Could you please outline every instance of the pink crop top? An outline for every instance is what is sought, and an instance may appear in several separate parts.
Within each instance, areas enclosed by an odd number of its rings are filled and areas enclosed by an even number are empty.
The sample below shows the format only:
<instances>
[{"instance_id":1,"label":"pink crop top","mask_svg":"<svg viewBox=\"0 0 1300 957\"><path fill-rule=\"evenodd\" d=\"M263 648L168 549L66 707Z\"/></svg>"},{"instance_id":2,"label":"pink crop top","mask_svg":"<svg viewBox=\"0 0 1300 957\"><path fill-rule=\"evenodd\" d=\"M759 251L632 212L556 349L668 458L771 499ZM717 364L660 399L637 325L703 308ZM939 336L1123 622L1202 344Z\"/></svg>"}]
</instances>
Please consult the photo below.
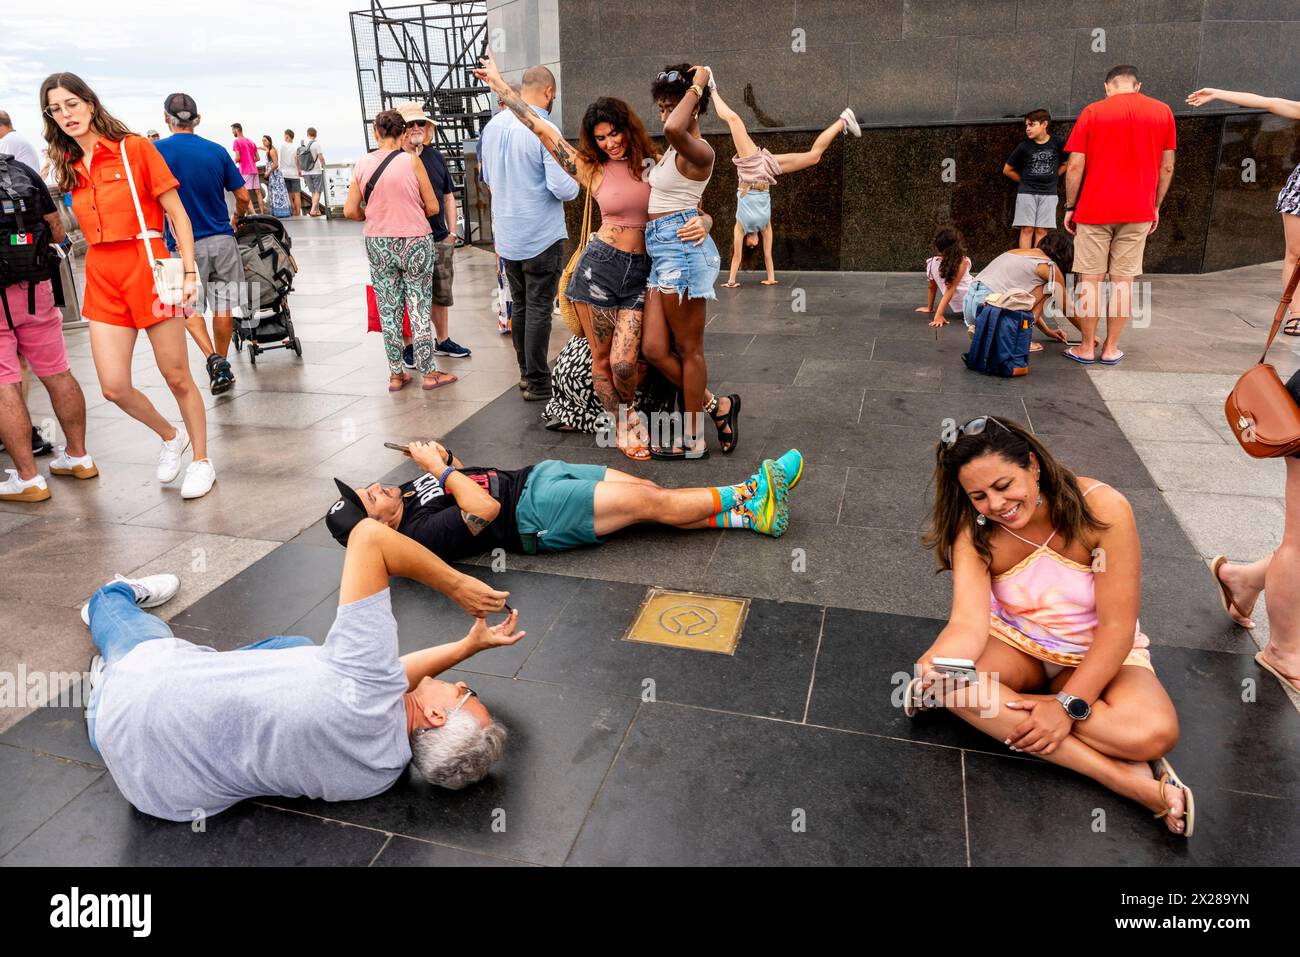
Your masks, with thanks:
<instances>
[{"instance_id":1,"label":"pink crop top","mask_svg":"<svg viewBox=\"0 0 1300 957\"><path fill-rule=\"evenodd\" d=\"M628 227L643 228L647 222L651 186L646 180L636 180L631 174L627 160L611 160L601 165L603 175L598 188L593 196L600 208L602 223Z\"/></svg>"}]
</instances>

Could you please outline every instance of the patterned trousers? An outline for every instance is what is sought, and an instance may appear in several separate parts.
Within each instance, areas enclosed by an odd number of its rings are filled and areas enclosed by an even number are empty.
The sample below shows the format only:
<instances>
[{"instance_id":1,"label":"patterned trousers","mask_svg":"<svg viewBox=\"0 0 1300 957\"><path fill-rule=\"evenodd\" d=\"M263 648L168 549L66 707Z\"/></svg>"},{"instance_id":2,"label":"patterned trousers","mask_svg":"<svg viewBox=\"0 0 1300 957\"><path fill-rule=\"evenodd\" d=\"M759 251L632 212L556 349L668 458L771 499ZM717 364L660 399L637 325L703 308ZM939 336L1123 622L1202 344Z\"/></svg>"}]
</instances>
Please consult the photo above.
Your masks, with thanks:
<instances>
[{"instance_id":1,"label":"patterned trousers","mask_svg":"<svg viewBox=\"0 0 1300 957\"><path fill-rule=\"evenodd\" d=\"M402 333L404 307L410 322L416 366L425 376L437 370L433 352L431 313L433 302L432 282L435 263L435 248L430 235L415 237L365 237L365 243L382 329L384 344L391 375L402 375Z\"/></svg>"}]
</instances>

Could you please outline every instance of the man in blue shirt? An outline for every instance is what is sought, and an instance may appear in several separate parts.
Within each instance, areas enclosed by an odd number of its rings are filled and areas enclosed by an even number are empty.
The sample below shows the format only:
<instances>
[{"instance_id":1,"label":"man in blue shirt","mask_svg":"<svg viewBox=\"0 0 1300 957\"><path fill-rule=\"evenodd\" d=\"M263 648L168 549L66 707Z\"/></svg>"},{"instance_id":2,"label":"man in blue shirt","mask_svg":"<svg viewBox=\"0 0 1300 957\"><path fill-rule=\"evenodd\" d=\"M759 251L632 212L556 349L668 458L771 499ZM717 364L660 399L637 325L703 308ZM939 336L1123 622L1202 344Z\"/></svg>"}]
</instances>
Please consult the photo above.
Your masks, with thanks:
<instances>
[{"instance_id":1,"label":"man in blue shirt","mask_svg":"<svg viewBox=\"0 0 1300 957\"><path fill-rule=\"evenodd\" d=\"M550 400L551 378L547 357L553 303L564 264L563 249L567 236L562 203L578 196L579 186L545 149L540 139L509 110L502 110L487 123L480 138L479 153L482 177L492 194L492 217L496 249L503 262L513 302L512 334L521 376L520 383L525 401ZM523 72L520 96L547 124L556 93L554 75L545 67L533 66Z\"/></svg>"},{"instance_id":2,"label":"man in blue shirt","mask_svg":"<svg viewBox=\"0 0 1300 957\"><path fill-rule=\"evenodd\" d=\"M425 112L422 104L412 100L394 107L406 122L406 129L401 142L403 150L418 157L424 166L439 201L439 212L428 218L435 250L435 263L433 275L433 303L431 319L435 334L434 355L469 359L472 351L449 337L449 307L453 305L454 253L456 240L457 212L454 193L455 187L445 156L432 144L436 124ZM408 338L403 348L403 364L410 369L416 369L412 345Z\"/></svg>"},{"instance_id":3,"label":"man in blue shirt","mask_svg":"<svg viewBox=\"0 0 1300 957\"><path fill-rule=\"evenodd\" d=\"M185 93L174 93L164 103L164 118L172 134L155 144L180 184L179 193L193 229L197 275L205 294L205 308L213 311L213 339L209 337L203 312L196 312L186 317L187 330L206 357L213 395L232 389L235 379L226 356L233 333L233 310L243 302L244 271L232 224L249 210L250 198L242 177L230 154L222 147L193 133L200 120L195 101ZM227 190L235 195L236 209L233 217L229 214L225 197ZM167 233L167 246L177 255L174 237Z\"/></svg>"}]
</instances>

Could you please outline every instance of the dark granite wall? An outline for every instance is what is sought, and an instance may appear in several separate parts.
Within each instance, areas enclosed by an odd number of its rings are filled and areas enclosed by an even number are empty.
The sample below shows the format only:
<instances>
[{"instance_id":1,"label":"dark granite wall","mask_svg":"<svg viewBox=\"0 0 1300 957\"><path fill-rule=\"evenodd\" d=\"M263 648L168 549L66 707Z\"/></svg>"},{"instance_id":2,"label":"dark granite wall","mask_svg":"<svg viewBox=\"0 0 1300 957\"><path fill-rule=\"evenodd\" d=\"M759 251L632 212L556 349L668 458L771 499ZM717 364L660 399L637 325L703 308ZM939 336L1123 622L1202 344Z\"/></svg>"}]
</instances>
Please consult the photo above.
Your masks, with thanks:
<instances>
[{"instance_id":1,"label":"dark granite wall","mask_svg":"<svg viewBox=\"0 0 1300 957\"><path fill-rule=\"evenodd\" d=\"M1023 134L1018 123L865 129L861 140L839 137L817 167L780 178L773 190L774 258L778 269L909 271L922 269L935 227L951 221L963 232L977 269L1017 243L1017 230L1012 227L1016 186L1001 173L1003 163ZM1164 204L1160 226L1147 243L1146 264L1148 272L1200 272L1282 258L1281 221L1274 208L1277 193L1300 158L1300 125L1257 114L1177 118L1178 151L1174 178ZM732 254L736 180L730 136L708 135L718 155L715 174L704 195L704 207L716 219L713 234L726 266ZM754 140L774 153L802 150L816 133L757 133ZM568 204L572 236L580 228L581 202ZM1254 159L1255 182L1242 182L1243 159ZM751 255L743 268L762 269L761 255ZM1067 137L1071 123L1058 123L1051 132ZM946 159L954 160L952 182L943 178Z\"/></svg>"},{"instance_id":2,"label":"dark granite wall","mask_svg":"<svg viewBox=\"0 0 1300 957\"><path fill-rule=\"evenodd\" d=\"M967 235L977 266L1013 244L1014 186L1000 174L1001 164L1022 134L1015 118L1039 106L1051 110L1062 133L1087 103L1101 97L1104 74L1114 63L1134 62L1143 77L1143 92L1170 104L1177 117L1180 141L1176 174L1146 258L1150 271L1198 271L1281 258L1281 227L1272 203L1300 148L1295 124L1245 114L1223 105L1193 110L1184 103L1188 92L1205 85L1300 98L1300 72L1292 66L1300 38L1300 0L657 0L652 4L595 0L488 0L489 27L504 44L501 63L512 79L530 62L547 63L559 78L558 122L573 137L586 105L601 94L623 97L659 132L649 93L650 79L669 62L707 63L759 142L774 151L800 148L846 104L853 105L865 127L862 141L840 141L819 167L783 180L773 193L777 268L905 270L920 269L934 225L953 220ZM725 126L710 113L701 121L719 153L720 167L704 199L718 224L713 234L726 261L730 254L735 180ZM1256 181L1243 183L1241 160L1256 159ZM957 163L954 182L940 179L945 157Z\"/></svg>"}]
</instances>

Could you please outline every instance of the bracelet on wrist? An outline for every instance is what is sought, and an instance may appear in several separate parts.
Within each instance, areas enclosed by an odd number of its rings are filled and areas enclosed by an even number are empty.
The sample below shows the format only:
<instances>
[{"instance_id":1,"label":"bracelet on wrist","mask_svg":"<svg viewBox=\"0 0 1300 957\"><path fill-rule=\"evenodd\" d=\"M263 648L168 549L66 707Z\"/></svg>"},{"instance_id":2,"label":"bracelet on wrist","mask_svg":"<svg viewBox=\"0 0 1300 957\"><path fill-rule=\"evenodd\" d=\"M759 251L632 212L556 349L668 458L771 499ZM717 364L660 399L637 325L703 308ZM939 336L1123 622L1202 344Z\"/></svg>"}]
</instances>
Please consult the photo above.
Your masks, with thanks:
<instances>
[{"instance_id":1,"label":"bracelet on wrist","mask_svg":"<svg viewBox=\"0 0 1300 957\"><path fill-rule=\"evenodd\" d=\"M445 486L445 481L449 474L457 470L452 465L448 465L446 469L441 474L439 477L438 482L440 486Z\"/></svg>"}]
</instances>

